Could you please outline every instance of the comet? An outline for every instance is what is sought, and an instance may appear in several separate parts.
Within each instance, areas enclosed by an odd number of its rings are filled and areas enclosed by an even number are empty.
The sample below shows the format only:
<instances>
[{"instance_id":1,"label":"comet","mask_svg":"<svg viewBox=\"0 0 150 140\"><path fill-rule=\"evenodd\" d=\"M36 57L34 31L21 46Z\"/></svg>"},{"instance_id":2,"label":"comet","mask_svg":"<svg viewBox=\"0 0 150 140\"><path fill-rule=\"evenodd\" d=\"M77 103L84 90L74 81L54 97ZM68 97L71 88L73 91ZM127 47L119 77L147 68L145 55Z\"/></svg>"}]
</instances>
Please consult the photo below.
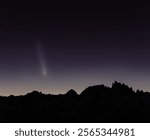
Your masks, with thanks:
<instances>
[{"instance_id":1,"label":"comet","mask_svg":"<svg viewBox=\"0 0 150 140\"><path fill-rule=\"evenodd\" d=\"M42 74L44 78L45 76L46 78L47 74L46 61L44 56L43 47L41 43L39 43L38 42L37 47L38 58L41 70L41 74Z\"/></svg>"}]
</instances>

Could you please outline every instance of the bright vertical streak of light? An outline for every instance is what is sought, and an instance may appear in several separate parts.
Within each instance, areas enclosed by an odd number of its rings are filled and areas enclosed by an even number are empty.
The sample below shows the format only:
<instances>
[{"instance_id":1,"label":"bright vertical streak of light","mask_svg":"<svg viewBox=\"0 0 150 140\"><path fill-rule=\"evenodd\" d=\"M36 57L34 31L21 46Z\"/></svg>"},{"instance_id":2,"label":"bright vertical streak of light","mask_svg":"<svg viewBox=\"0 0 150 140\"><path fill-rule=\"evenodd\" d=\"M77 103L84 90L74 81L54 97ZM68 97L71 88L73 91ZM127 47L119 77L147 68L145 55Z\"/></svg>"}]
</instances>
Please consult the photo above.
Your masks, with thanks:
<instances>
[{"instance_id":1,"label":"bright vertical streak of light","mask_svg":"<svg viewBox=\"0 0 150 140\"><path fill-rule=\"evenodd\" d=\"M45 59L44 55L43 48L42 44L38 43L37 46L38 57L40 65L41 71L43 76L46 77L47 76L47 72Z\"/></svg>"}]
</instances>

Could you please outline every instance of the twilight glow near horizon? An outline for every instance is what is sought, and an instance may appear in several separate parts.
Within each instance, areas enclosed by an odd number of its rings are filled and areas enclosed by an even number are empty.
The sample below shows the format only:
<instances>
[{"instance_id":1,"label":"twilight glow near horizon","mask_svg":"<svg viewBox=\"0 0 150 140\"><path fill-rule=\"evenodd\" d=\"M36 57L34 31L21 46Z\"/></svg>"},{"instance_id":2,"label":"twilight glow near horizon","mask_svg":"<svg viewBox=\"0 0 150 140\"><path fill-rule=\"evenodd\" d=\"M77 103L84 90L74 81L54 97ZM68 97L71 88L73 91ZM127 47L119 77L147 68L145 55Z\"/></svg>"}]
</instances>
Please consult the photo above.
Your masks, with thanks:
<instances>
[{"instance_id":1,"label":"twilight glow near horizon","mask_svg":"<svg viewBox=\"0 0 150 140\"><path fill-rule=\"evenodd\" d=\"M6 5L2 5L0 9L0 95L20 95L28 93L34 90L42 91L44 93L50 93L54 94L65 93L69 90L74 89L79 93L89 86L103 84L110 86L116 80L132 86L134 90L138 89L146 91L150 91L150 28L150 15L148 14L150 3L145 4L137 3L136 5L131 3L117 5L113 2L109 4L103 3L98 10L76 10L75 6L72 10L53 9L40 4L41 8L40 9L30 5L27 9L26 5L21 5L19 9L14 5L10 7Z\"/></svg>"}]
</instances>

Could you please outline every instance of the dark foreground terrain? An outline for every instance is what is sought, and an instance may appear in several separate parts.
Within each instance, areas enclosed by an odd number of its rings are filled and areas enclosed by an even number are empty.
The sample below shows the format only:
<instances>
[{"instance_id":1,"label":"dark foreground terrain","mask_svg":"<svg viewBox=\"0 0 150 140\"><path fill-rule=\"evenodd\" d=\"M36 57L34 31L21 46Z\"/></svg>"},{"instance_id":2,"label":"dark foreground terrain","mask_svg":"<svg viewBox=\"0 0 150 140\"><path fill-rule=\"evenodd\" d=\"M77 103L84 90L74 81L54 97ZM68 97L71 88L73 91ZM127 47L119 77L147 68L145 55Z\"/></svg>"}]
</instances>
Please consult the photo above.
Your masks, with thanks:
<instances>
[{"instance_id":1,"label":"dark foreground terrain","mask_svg":"<svg viewBox=\"0 0 150 140\"><path fill-rule=\"evenodd\" d=\"M48 95L41 93L37 91L34 91L23 96L14 96L12 95L8 97L0 97L0 122L59 122L116 122L150 122L150 93L137 90L138 91L134 91L126 85L114 81L111 88L107 87L103 85L91 86L86 89L79 95L73 90L68 91L65 95Z\"/></svg>"}]
</instances>

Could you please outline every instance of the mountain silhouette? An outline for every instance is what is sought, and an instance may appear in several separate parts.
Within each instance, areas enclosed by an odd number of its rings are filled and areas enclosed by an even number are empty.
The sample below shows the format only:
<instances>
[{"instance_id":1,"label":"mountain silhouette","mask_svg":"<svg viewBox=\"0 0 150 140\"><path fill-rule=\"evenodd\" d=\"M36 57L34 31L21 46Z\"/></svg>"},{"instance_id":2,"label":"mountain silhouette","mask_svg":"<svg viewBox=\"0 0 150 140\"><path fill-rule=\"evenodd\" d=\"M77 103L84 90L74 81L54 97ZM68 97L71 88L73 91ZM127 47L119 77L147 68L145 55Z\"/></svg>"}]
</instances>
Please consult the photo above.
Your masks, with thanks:
<instances>
[{"instance_id":1,"label":"mountain silhouette","mask_svg":"<svg viewBox=\"0 0 150 140\"><path fill-rule=\"evenodd\" d=\"M69 90L66 94L66 96L74 97L78 96L77 92L74 90L73 89Z\"/></svg>"},{"instance_id":2,"label":"mountain silhouette","mask_svg":"<svg viewBox=\"0 0 150 140\"><path fill-rule=\"evenodd\" d=\"M70 90L65 94L54 95L50 94L44 94L38 91L34 91L25 95L16 96L12 95L8 96L9 97L4 96L0 96L0 109L1 113L0 118L0 122L5 122L14 123L21 122L19 123L32 122L49 122L49 123L53 122L57 123L58 122L73 122L71 123L78 122L91 122L95 123L96 122L100 123L105 122L105 123L110 122L116 123L117 122L123 123L128 122L150 122L150 92L144 92L141 90L133 91L132 87L128 87L128 86L119 82L115 81L112 85L112 87L108 87L104 85L97 85L88 87L83 91L79 94L73 89Z\"/></svg>"}]
</instances>

